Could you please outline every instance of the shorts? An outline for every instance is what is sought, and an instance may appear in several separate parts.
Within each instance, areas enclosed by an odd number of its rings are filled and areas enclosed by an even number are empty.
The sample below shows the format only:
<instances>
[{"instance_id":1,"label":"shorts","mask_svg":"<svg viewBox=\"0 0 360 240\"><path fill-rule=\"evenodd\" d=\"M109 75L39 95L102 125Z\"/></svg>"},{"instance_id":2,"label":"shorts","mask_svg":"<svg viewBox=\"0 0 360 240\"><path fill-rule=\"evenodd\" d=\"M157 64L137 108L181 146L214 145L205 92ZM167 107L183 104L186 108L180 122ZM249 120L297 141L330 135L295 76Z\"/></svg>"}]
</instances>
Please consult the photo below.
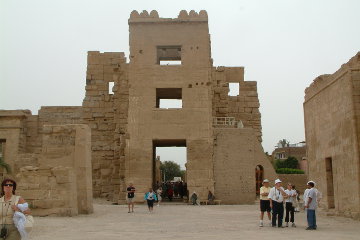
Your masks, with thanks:
<instances>
[{"instance_id":1,"label":"shorts","mask_svg":"<svg viewBox=\"0 0 360 240\"><path fill-rule=\"evenodd\" d=\"M270 204L270 200L260 200L260 211L263 212L271 212Z\"/></svg>"},{"instance_id":2,"label":"shorts","mask_svg":"<svg viewBox=\"0 0 360 240\"><path fill-rule=\"evenodd\" d=\"M135 198L126 198L126 200L128 204L136 202L134 200L134 199Z\"/></svg>"},{"instance_id":3,"label":"shorts","mask_svg":"<svg viewBox=\"0 0 360 240\"><path fill-rule=\"evenodd\" d=\"M154 201L155 200L147 200L147 203L148 207L153 207Z\"/></svg>"}]
</instances>

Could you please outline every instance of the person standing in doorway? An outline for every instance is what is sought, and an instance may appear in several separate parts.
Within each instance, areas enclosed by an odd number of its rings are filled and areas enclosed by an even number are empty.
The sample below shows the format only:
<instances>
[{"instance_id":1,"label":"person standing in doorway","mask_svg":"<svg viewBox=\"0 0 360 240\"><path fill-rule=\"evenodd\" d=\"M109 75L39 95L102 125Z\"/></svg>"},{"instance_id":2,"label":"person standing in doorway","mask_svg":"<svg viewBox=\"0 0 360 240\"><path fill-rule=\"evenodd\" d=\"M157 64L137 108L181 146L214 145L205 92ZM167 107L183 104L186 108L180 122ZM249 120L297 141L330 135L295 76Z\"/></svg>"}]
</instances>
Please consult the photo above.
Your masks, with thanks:
<instances>
[{"instance_id":1,"label":"person standing in doorway","mask_svg":"<svg viewBox=\"0 0 360 240\"><path fill-rule=\"evenodd\" d=\"M275 185L270 191L268 197L270 201L270 206L272 209L272 227L276 227L276 222L277 220L277 225L279 228L283 228L282 224L283 218L284 208L283 204L284 200L287 196L281 184L282 183L280 179L276 179L275 181Z\"/></svg>"},{"instance_id":2,"label":"person standing in doorway","mask_svg":"<svg viewBox=\"0 0 360 240\"><path fill-rule=\"evenodd\" d=\"M296 192L293 188L292 190L292 184L290 183L288 183L287 188L285 191L285 192L287 195L287 199L285 200L286 214L285 221L286 225L284 226L288 227L289 221L289 214L290 216L290 222L292 223L292 227L296 227L295 223L294 222L294 214L295 210L294 208L294 204L293 204L296 200L297 193Z\"/></svg>"},{"instance_id":3,"label":"person standing in doorway","mask_svg":"<svg viewBox=\"0 0 360 240\"><path fill-rule=\"evenodd\" d=\"M308 194L305 207L307 210L307 216L308 228L307 226L306 230L315 230L317 229L316 218L316 213L315 211L317 207L317 194L318 196L316 189L313 187L315 186L314 182L310 181L309 183L308 181L308 186L310 189L308 192Z\"/></svg>"},{"instance_id":4,"label":"person standing in doorway","mask_svg":"<svg viewBox=\"0 0 360 240\"><path fill-rule=\"evenodd\" d=\"M134 207L135 191L135 186L134 188L133 183L129 183L129 186L127 188L127 199L128 209L128 213L130 213L130 206L131 208L131 212L134 212Z\"/></svg>"},{"instance_id":5,"label":"person standing in doorway","mask_svg":"<svg viewBox=\"0 0 360 240\"><path fill-rule=\"evenodd\" d=\"M268 179L264 179L263 181L263 185L260 189L260 212L261 210L260 217L260 227L263 227L263 221L264 213L267 212L267 215L271 226L271 216L270 211L271 213L270 201L268 197L271 187L270 189L269 185L269 181Z\"/></svg>"},{"instance_id":6,"label":"person standing in doorway","mask_svg":"<svg viewBox=\"0 0 360 240\"><path fill-rule=\"evenodd\" d=\"M154 192L152 188L149 188L149 191L146 193L145 194L144 198L147 202L148 207L150 214L153 210L153 205L155 201L157 201L156 193Z\"/></svg>"}]
</instances>

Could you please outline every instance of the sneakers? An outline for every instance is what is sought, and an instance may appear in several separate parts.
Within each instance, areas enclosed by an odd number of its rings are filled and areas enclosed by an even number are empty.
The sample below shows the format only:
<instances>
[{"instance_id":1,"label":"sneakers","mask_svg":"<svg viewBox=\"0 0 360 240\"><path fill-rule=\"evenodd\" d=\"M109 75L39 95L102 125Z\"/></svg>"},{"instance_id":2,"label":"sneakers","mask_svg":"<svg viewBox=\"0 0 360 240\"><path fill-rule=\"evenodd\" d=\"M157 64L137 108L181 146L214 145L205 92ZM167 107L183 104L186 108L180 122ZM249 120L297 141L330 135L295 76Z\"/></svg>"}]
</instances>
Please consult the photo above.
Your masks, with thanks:
<instances>
[{"instance_id":1,"label":"sneakers","mask_svg":"<svg viewBox=\"0 0 360 240\"><path fill-rule=\"evenodd\" d=\"M260 221L259 227L263 227L263 221Z\"/></svg>"},{"instance_id":2,"label":"sneakers","mask_svg":"<svg viewBox=\"0 0 360 240\"><path fill-rule=\"evenodd\" d=\"M296 227L295 223L292 223L292 227Z\"/></svg>"},{"instance_id":3,"label":"sneakers","mask_svg":"<svg viewBox=\"0 0 360 240\"><path fill-rule=\"evenodd\" d=\"M288 227L288 223L287 221L285 226Z\"/></svg>"}]
</instances>

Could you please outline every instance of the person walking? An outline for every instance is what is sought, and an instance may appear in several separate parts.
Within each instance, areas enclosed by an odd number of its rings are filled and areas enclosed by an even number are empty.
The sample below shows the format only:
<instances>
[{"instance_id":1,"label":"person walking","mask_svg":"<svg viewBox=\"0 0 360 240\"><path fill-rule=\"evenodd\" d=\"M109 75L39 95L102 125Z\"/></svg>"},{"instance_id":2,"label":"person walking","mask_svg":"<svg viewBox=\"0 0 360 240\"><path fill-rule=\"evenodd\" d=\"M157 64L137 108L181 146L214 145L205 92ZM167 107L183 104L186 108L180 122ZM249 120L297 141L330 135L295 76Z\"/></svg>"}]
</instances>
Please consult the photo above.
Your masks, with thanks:
<instances>
[{"instance_id":1,"label":"person walking","mask_svg":"<svg viewBox=\"0 0 360 240\"><path fill-rule=\"evenodd\" d=\"M161 197L162 193L162 187L159 187L156 192L157 193L157 197L158 201L157 205L159 208L162 199L162 195Z\"/></svg>"},{"instance_id":2,"label":"person walking","mask_svg":"<svg viewBox=\"0 0 360 240\"><path fill-rule=\"evenodd\" d=\"M260 222L259 226L262 227L263 227L263 221L264 213L267 212L267 215L271 226L271 216L270 211L271 213L270 201L268 197L271 188L269 186L269 181L268 179L264 179L262 184L264 185L260 188L260 212L261 210L260 217Z\"/></svg>"},{"instance_id":3,"label":"person walking","mask_svg":"<svg viewBox=\"0 0 360 240\"><path fill-rule=\"evenodd\" d=\"M283 204L284 200L287 196L284 190L281 186L282 181L280 179L276 179L275 181L275 185L270 191L268 197L270 201L270 206L272 210L272 227L276 227L276 222L277 220L277 225L279 228L283 228L282 224L284 211L284 207Z\"/></svg>"},{"instance_id":4,"label":"person walking","mask_svg":"<svg viewBox=\"0 0 360 240\"><path fill-rule=\"evenodd\" d=\"M295 213L294 204L295 203L297 194L295 190L293 189L292 188L292 184L290 183L288 183L287 188L285 191L285 192L287 195L287 197L285 201L286 212L285 221L286 225L284 226L288 227L289 225L289 214L290 216L290 222L292 223L292 227L296 227L295 223L294 222L294 211Z\"/></svg>"},{"instance_id":5,"label":"person walking","mask_svg":"<svg viewBox=\"0 0 360 240\"><path fill-rule=\"evenodd\" d=\"M129 183L129 186L127 188L127 198L126 198L128 206L128 213L130 213L130 205L131 207L131 212L134 212L134 207L135 191L135 186L134 188L133 183Z\"/></svg>"},{"instance_id":6,"label":"person walking","mask_svg":"<svg viewBox=\"0 0 360 240\"><path fill-rule=\"evenodd\" d=\"M317 197L318 193L317 192L314 188L315 184L311 181L307 184L310 189L308 192L307 197L305 208L307 209L307 216L308 228L307 226L306 230L315 230L317 229L316 216L316 212L318 201L317 202Z\"/></svg>"},{"instance_id":7,"label":"person walking","mask_svg":"<svg viewBox=\"0 0 360 240\"><path fill-rule=\"evenodd\" d=\"M155 201L157 201L156 193L154 192L152 188L149 188L149 191L146 193L145 194L144 198L147 202L148 208L150 213L153 212L153 205Z\"/></svg>"}]
</instances>

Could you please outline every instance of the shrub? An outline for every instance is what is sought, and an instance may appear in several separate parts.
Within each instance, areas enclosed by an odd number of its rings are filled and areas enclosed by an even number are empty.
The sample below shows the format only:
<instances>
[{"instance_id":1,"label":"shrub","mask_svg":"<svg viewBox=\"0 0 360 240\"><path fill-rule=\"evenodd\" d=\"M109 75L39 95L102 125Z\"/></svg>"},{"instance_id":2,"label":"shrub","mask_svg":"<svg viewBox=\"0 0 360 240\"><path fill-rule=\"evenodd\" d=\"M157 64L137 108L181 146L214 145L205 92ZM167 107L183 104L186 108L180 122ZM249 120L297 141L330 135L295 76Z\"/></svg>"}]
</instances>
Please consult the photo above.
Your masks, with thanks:
<instances>
[{"instance_id":1,"label":"shrub","mask_svg":"<svg viewBox=\"0 0 360 240\"><path fill-rule=\"evenodd\" d=\"M281 160L277 159L275 163L275 165L276 169L283 168L287 168L296 169L298 166L298 160L294 157L290 156L285 160Z\"/></svg>"},{"instance_id":2,"label":"shrub","mask_svg":"<svg viewBox=\"0 0 360 240\"><path fill-rule=\"evenodd\" d=\"M281 174L304 174L304 171L299 169L287 168L278 168L277 170L276 168L276 173Z\"/></svg>"}]
</instances>

